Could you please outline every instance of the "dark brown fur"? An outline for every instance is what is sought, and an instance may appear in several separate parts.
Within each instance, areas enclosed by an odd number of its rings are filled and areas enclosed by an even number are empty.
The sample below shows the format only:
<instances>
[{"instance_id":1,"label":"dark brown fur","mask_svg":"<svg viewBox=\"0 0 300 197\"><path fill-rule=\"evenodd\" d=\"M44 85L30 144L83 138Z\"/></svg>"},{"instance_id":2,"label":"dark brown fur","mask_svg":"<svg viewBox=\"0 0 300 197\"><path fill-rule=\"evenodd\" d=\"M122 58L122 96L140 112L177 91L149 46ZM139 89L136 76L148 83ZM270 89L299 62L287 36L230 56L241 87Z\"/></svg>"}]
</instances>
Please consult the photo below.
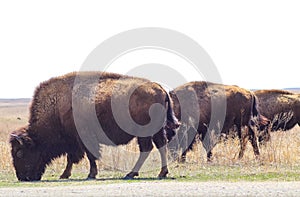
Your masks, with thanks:
<instances>
[{"instance_id":1,"label":"dark brown fur","mask_svg":"<svg viewBox=\"0 0 300 197\"><path fill-rule=\"evenodd\" d=\"M207 130L208 126L212 126L215 130L219 130L219 136L222 134L228 135L229 130L235 126L236 126L241 148L240 149L239 158L243 157L244 152L248 138L251 142L255 155L259 156L259 150L257 144L257 137L255 133L252 129L253 120L260 117L256 105L256 98L252 92L238 87L239 86L232 86L217 84L206 82L189 82L171 91L170 94L174 102L174 110L177 117L182 123L182 125L187 125L178 130L179 138L184 139L180 142L174 142L172 143L179 144L183 150L181 159L183 162L187 151L192 149L192 146L195 141L196 134L198 133L202 142L206 136L211 134ZM226 113L223 127L221 128L217 125L209 125L211 121L211 113L212 108L211 99L213 96L217 100L222 97L221 91L225 92L226 102ZM189 116L193 117L193 109L198 103L200 114L199 122L195 123L190 121L186 122L181 117ZM178 99L176 95L190 95L191 92L195 92L198 98L193 98L192 95L182 99L190 103L188 109L181 109ZM211 151L217 142L212 141L208 144L203 142L203 145L207 152L207 159L210 160L212 155ZM242 133L242 128L247 127ZM197 128L193 125L199 124ZM183 111L189 114L183 114L182 111ZM217 105L217 115L219 109ZM188 143L186 143L186 139L188 139Z\"/></svg>"},{"instance_id":2,"label":"dark brown fur","mask_svg":"<svg viewBox=\"0 0 300 197\"><path fill-rule=\"evenodd\" d=\"M114 92L117 102L122 102L122 96L126 94L130 87L134 85L138 86L130 97L129 110L132 117L135 122L143 125L149 123L150 119L148 111L151 105L157 103L167 107L167 115L168 119L167 124L168 128L175 128L178 124L171 108L172 103L168 95L161 86L145 79L137 78L111 73L89 72L82 72L78 73L74 72L60 77L53 78L43 83L36 89L30 110L29 125L11 133L12 156L14 165L18 179L22 181L27 181L40 180L45 170L46 166L52 162L52 160L63 155L67 154L68 165L60 178L67 178L71 175L71 171L73 163L77 163L83 158L86 153L90 163L90 172L87 178L94 178L97 174L97 167L95 161L99 156L99 143L111 145L127 144L132 139L136 136L140 136L144 132L132 126L132 131L134 134L123 131L113 119L111 105L112 91L116 85L121 85L123 93L118 94L118 91ZM141 151L141 155L136 165L126 178L132 178L137 175L140 167L153 147L152 140L160 150L162 161L162 169L159 176L164 178L168 172L165 159L165 150L166 138L161 124L159 129L152 136L142 137L138 137L138 143ZM104 131L103 136L110 140L102 140L100 131L90 130L92 129L88 110L95 109L97 119L101 125ZM77 113L85 128L78 132L75 122L74 116L74 107L80 109ZM74 85L75 80L80 76L79 84ZM90 147L96 151L92 154ZM96 140L89 143L85 140Z\"/></svg>"},{"instance_id":3,"label":"dark brown fur","mask_svg":"<svg viewBox=\"0 0 300 197\"><path fill-rule=\"evenodd\" d=\"M272 125L271 131L284 130L288 130L292 128L297 124L300 125L300 95L298 94L287 91L273 89L275 90L259 90L254 92L258 98L260 103L260 110L262 114L272 121L271 125Z\"/></svg>"}]
</instances>

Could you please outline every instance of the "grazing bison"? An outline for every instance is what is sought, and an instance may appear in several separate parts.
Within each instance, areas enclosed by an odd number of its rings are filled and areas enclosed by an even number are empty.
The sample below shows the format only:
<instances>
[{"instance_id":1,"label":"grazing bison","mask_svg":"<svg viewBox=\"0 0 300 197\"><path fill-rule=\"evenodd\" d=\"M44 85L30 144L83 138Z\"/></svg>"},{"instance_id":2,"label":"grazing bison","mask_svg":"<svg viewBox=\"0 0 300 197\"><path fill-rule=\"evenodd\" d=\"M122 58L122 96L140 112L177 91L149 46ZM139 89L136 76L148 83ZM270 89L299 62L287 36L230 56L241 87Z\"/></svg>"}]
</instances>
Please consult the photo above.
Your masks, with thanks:
<instances>
[{"instance_id":1,"label":"grazing bison","mask_svg":"<svg viewBox=\"0 0 300 197\"><path fill-rule=\"evenodd\" d=\"M293 128L297 123L300 127L300 95L292 92L281 90L258 90L254 92L258 99L260 104L259 109L262 114L271 120L271 131L284 130L284 131Z\"/></svg>"},{"instance_id":2,"label":"grazing bison","mask_svg":"<svg viewBox=\"0 0 300 197\"><path fill-rule=\"evenodd\" d=\"M253 147L254 153L257 157L259 155L259 151L257 143L257 136L252 127L258 124L262 126L268 124L267 119L260 115L257 106L257 100L253 93L247 90L234 86L224 85L207 82L189 82L189 83L182 85L170 92L170 95L174 103L174 110L177 117L181 122L182 124L180 128L177 132L177 140L172 140L169 145L170 150L174 149L173 154L180 148L181 148L183 152L181 156L180 161L184 162L187 151L191 150L197 134L198 133L205 149L206 149L208 162L211 160L212 153L212 149L217 142L216 137L219 138L221 134L228 135L231 128L235 127L240 141L240 147L239 158L243 157L246 144L249 139ZM264 129L263 132L267 139L270 135L267 129ZM173 135L173 131L168 131L167 134ZM247 128L242 131L242 130L245 126Z\"/></svg>"},{"instance_id":3,"label":"grazing bison","mask_svg":"<svg viewBox=\"0 0 300 197\"><path fill-rule=\"evenodd\" d=\"M11 151L17 178L22 181L29 181L40 180L47 166L56 158L66 154L68 163L65 170L60 178L68 178L71 174L72 165L79 162L86 154L90 163L90 172L87 178L94 178L97 174L97 167L95 161L99 156L99 144L116 145L126 144L136 136L140 151L140 157L131 172L127 174L125 178L132 178L138 175L138 171L149 154L153 147L152 140L160 152L162 167L158 177L165 177L168 172L166 157L166 140L164 126L170 129L178 127L178 122L172 110L172 104L168 94L161 86L145 79L137 78L110 73L92 72L75 72L59 77L53 78L43 83L36 89L30 110L29 125L11 133L10 143L12 147ZM128 114L134 122L128 122ZM114 119L117 115L118 120Z\"/></svg>"}]
</instances>

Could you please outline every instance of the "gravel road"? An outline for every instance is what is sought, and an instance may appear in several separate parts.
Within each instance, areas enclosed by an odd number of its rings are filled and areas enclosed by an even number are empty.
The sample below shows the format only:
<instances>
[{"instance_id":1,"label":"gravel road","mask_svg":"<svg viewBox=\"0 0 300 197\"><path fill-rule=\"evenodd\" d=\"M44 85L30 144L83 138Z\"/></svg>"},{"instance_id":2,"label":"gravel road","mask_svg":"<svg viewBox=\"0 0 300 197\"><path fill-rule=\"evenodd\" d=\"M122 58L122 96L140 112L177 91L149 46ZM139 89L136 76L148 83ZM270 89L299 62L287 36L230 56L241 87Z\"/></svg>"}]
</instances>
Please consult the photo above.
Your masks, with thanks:
<instances>
[{"instance_id":1,"label":"gravel road","mask_svg":"<svg viewBox=\"0 0 300 197\"><path fill-rule=\"evenodd\" d=\"M104 184L80 186L66 186L48 187L0 188L0 196L55 196L59 197L64 196L300 196L300 182L162 182L159 181L155 182L140 182Z\"/></svg>"}]
</instances>

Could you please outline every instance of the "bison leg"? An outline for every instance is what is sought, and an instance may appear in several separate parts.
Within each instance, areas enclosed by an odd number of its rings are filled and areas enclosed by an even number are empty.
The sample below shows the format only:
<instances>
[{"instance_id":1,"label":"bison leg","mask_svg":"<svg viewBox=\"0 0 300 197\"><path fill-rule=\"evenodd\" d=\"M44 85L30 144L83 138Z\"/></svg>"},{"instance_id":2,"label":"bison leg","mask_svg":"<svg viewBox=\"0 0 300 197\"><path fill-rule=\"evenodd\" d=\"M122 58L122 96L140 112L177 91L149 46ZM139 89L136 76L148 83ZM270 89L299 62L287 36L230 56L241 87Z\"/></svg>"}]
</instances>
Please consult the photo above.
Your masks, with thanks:
<instances>
[{"instance_id":1,"label":"bison leg","mask_svg":"<svg viewBox=\"0 0 300 197\"><path fill-rule=\"evenodd\" d=\"M159 151L161 159L161 170L158 176L158 178L165 178L168 173L167 162L167 145L166 147L167 140L164 134L163 130L161 130L153 136L153 141L155 145Z\"/></svg>"},{"instance_id":2,"label":"bison leg","mask_svg":"<svg viewBox=\"0 0 300 197\"><path fill-rule=\"evenodd\" d=\"M212 152L213 151L209 150L207 152L207 162L212 162Z\"/></svg>"},{"instance_id":3,"label":"bison leg","mask_svg":"<svg viewBox=\"0 0 300 197\"><path fill-rule=\"evenodd\" d=\"M211 162L212 160L212 150L216 144L216 141L215 143L211 136L211 132L206 130L207 129L203 130L201 137L202 145L206 151L207 155L207 162Z\"/></svg>"},{"instance_id":4,"label":"bison leg","mask_svg":"<svg viewBox=\"0 0 300 197\"><path fill-rule=\"evenodd\" d=\"M140 152L140 154L138 159L135 165L131 171L131 172L127 174L124 178L125 179L133 179L134 177L139 175L139 173L138 173L143 164L149 155L153 147L152 142L152 141L151 137L138 137L138 141Z\"/></svg>"},{"instance_id":5,"label":"bison leg","mask_svg":"<svg viewBox=\"0 0 300 197\"><path fill-rule=\"evenodd\" d=\"M87 156L89 160L90 166L90 171L88 176L87 179L95 179L98 172L97 170L97 166L95 160L97 159L89 152L87 152Z\"/></svg>"},{"instance_id":6,"label":"bison leg","mask_svg":"<svg viewBox=\"0 0 300 197\"><path fill-rule=\"evenodd\" d=\"M160 148L159 147L159 151L161 158L161 170L158 176L158 178L165 178L168 173L167 162L167 155L166 157L167 152L167 148L168 147L164 146Z\"/></svg>"},{"instance_id":7,"label":"bison leg","mask_svg":"<svg viewBox=\"0 0 300 197\"><path fill-rule=\"evenodd\" d=\"M186 161L186 155L188 150L187 150L183 151L183 152L178 160L179 163L185 163Z\"/></svg>"},{"instance_id":8,"label":"bison leg","mask_svg":"<svg viewBox=\"0 0 300 197\"><path fill-rule=\"evenodd\" d=\"M179 156L179 140L177 134L174 138L173 136L173 139L167 144L169 152L170 152L170 157L172 158L169 158L173 161L176 160Z\"/></svg>"},{"instance_id":9,"label":"bison leg","mask_svg":"<svg viewBox=\"0 0 300 197\"><path fill-rule=\"evenodd\" d=\"M240 141L240 150L238 158L241 159L243 157L245 149L246 149L246 145L248 140L248 135L249 137L248 132L249 132L248 127L245 127L245 129L243 133L240 126L237 127L238 132L238 136Z\"/></svg>"},{"instance_id":10,"label":"bison leg","mask_svg":"<svg viewBox=\"0 0 300 197\"><path fill-rule=\"evenodd\" d=\"M147 158L149 156L150 152L140 152L140 154L138 160L135 165L133 169L132 169L130 173L129 173L123 178L127 180L128 179L133 179L134 177L139 175L139 173L138 173L141 167Z\"/></svg>"},{"instance_id":11,"label":"bison leg","mask_svg":"<svg viewBox=\"0 0 300 197\"><path fill-rule=\"evenodd\" d=\"M192 151L193 150L193 146L196 142L196 140L197 130L196 130L192 127L187 130L182 138L181 143L180 141L180 145L182 149L181 159L180 157L179 162L184 163L186 162L186 155L188 151Z\"/></svg>"},{"instance_id":12,"label":"bison leg","mask_svg":"<svg viewBox=\"0 0 300 197\"><path fill-rule=\"evenodd\" d=\"M249 127L249 131L250 141L252 145L255 156L258 157L260 154L257 141L258 141L257 138L257 136L255 132Z\"/></svg>"},{"instance_id":13,"label":"bison leg","mask_svg":"<svg viewBox=\"0 0 300 197\"><path fill-rule=\"evenodd\" d=\"M60 179L67 179L71 176L71 172L73 164L73 162L69 155L67 157L67 164L66 168L63 173L60 177Z\"/></svg>"}]
</instances>

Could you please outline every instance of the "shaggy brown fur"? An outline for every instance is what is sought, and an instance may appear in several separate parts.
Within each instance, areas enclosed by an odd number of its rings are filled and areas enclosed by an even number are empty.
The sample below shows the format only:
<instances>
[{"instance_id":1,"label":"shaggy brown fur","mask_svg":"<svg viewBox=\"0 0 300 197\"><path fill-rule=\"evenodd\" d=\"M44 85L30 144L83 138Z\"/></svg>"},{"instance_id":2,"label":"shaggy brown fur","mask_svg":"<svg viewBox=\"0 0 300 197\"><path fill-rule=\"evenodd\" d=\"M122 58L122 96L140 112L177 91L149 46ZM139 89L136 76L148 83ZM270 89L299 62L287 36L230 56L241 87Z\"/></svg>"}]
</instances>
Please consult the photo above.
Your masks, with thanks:
<instances>
[{"instance_id":1,"label":"shaggy brown fur","mask_svg":"<svg viewBox=\"0 0 300 197\"><path fill-rule=\"evenodd\" d=\"M87 178L94 178L97 174L97 167L95 161L99 155L99 143L111 145L126 144L137 135L141 154L139 159L132 171L125 178L132 178L137 175L140 168L146 158L153 147L152 140L160 151L162 162L162 169L159 176L164 178L168 172L166 161L165 148L166 140L163 128L163 125L167 124L168 128L174 128L178 126L178 122L173 113L168 93L159 85L145 79L130 77L112 73L90 72L82 72L78 73L74 72L60 77L53 78L43 83L36 89L30 110L29 125L16 131L12 132L10 141L12 146L12 152L13 162L18 179L22 181L27 181L40 180L44 172L47 165L54 159L62 155L67 154L68 165L60 178L67 178L71 175L71 171L73 163L78 163L86 153L90 163L90 172ZM150 122L149 109L153 104L158 103L167 108L164 114L155 114L160 125L156 125L157 131L145 131L129 124L129 128L133 130L127 133L119 127L112 114L111 102L115 102L121 106L124 104L124 96L128 95L131 87L138 87L133 91L129 101L129 111L132 118L137 124L147 124ZM96 120L102 126L103 132L94 127L90 114L93 109L95 113ZM143 136L144 132L152 132L152 136L147 135ZM167 114L167 122L165 123L165 114ZM118 85L120 89L113 91ZM112 99L112 93L114 93L114 99ZM80 119L75 120L75 116Z\"/></svg>"},{"instance_id":2,"label":"shaggy brown fur","mask_svg":"<svg viewBox=\"0 0 300 197\"><path fill-rule=\"evenodd\" d=\"M281 90L259 90L254 92L258 99L260 103L260 110L262 114L272 121L272 126L271 131L283 130L288 130L292 128L297 124L300 125L300 95L292 92Z\"/></svg>"},{"instance_id":3,"label":"shaggy brown fur","mask_svg":"<svg viewBox=\"0 0 300 197\"><path fill-rule=\"evenodd\" d=\"M256 98L252 92L238 87L239 86L231 86L205 82L190 82L177 88L170 92L171 97L174 103L174 110L177 117L182 123L181 129L179 129L178 134L179 142L172 142L175 144L168 146L175 149L182 148L183 152L181 157L181 161L185 162L185 156L187 151L192 149L196 134L199 133L202 141L208 137L208 139L212 138L212 141L204 142L203 145L207 152L207 158L209 162L212 155L212 149L218 141L213 140L212 132L208 130L209 125L219 137L221 133L228 135L229 129L233 128L233 126L236 126L238 136L240 140L240 149L239 158L243 157L244 152L248 138L249 138L253 147L254 154L258 156L259 152L256 133L252 129L253 119L255 118L259 119L259 113L256 106ZM212 97L216 101L215 108L217 116L222 114L222 107L224 110L224 106L218 106L218 100L226 99L226 112L223 113L225 116L223 127L222 125L218 125L218 117L212 117ZM190 103L187 108L181 109L179 101L177 97L179 95L184 95L180 102L185 102ZM196 106L199 106L200 116L199 118L193 116ZM212 118L217 119L215 122L216 125L211 125ZM242 133L242 127L247 127L244 131ZM196 96L192 96L194 92ZM195 120L199 120L199 122L195 122Z\"/></svg>"}]
</instances>

